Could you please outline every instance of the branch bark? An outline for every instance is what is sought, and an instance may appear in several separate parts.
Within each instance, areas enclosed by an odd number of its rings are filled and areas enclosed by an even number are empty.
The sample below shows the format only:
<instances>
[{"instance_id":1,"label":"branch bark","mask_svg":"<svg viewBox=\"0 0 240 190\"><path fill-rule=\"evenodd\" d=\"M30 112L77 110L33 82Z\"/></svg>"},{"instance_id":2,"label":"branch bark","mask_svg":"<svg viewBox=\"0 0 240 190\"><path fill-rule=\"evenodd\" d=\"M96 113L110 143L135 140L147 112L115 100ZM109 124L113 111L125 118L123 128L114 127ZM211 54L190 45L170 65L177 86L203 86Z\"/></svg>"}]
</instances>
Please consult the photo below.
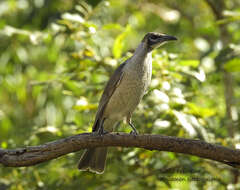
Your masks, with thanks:
<instances>
[{"instance_id":1,"label":"branch bark","mask_svg":"<svg viewBox=\"0 0 240 190\"><path fill-rule=\"evenodd\" d=\"M0 149L0 163L5 166L12 167L30 166L50 160L54 159L61 156L84 149L89 148L107 146L116 147L114 146L129 147L134 147L143 148L149 150L167 151L192 155L220 162L235 167L240 167L240 150L236 150L225 147L218 145L211 144L200 140L194 140L174 137L168 136L145 134L136 136L123 133L111 133L101 136L95 133L85 133L58 140L41 145L37 146L30 146L25 148L21 148L13 150L4 149Z\"/></svg>"}]
</instances>

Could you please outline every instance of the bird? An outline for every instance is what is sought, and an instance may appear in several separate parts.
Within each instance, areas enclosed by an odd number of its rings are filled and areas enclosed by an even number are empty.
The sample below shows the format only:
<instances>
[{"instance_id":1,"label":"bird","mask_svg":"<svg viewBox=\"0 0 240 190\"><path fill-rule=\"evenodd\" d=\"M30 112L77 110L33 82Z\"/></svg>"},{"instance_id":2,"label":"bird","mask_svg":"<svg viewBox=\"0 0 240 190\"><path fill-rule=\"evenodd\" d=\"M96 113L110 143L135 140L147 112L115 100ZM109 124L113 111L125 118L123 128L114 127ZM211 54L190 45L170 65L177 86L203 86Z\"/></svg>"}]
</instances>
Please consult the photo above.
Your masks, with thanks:
<instances>
[{"instance_id":1,"label":"bird","mask_svg":"<svg viewBox=\"0 0 240 190\"><path fill-rule=\"evenodd\" d=\"M133 55L118 67L108 81L101 97L92 129L92 132L96 132L100 135L103 135L108 132L112 132L117 124L125 118L127 123L132 129L132 134L137 135L138 133L131 120L132 115L137 106L140 102L144 95L146 93L151 81L152 69L152 50L156 49L168 41L177 40L177 38L173 36L161 33L152 32L148 32L144 37L136 49ZM107 147L88 148L83 154L78 164L78 169L84 171L88 171L100 174L104 173L107 154Z\"/></svg>"}]
</instances>

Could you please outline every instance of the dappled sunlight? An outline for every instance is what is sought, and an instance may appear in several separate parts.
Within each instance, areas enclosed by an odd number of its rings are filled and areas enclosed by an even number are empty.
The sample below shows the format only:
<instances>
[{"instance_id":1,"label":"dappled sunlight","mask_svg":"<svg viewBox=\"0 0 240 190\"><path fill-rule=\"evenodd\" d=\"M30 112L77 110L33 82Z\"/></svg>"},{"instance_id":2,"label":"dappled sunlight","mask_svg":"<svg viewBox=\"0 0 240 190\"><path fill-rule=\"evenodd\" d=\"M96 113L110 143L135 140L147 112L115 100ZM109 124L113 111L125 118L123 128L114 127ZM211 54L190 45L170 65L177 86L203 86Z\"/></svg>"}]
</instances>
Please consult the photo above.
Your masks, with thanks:
<instances>
[{"instance_id":1,"label":"dappled sunlight","mask_svg":"<svg viewBox=\"0 0 240 190\"><path fill-rule=\"evenodd\" d=\"M0 2L0 145L1 149L11 149L36 145L91 131L102 93L107 82L115 69L132 55L145 34L149 32L157 32L175 36L179 39L173 43L165 44L152 52L152 80L148 90L133 115L131 120L140 134L158 134L206 141L211 143L240 149L239 115L240 111L240 49L239 0L220 0L216 2L212 0L192 1L188 0L180 1L175 0L167 1L123 1L109 0L104 1L44 0L6 0ZM139 148L130 148L114 147L109 150L106 172L102 175L96 175L76 170L81 151L33 167L17 168L0 167L0 189L10 190L59 189L110 189L114 190L135 189L210 189L239 188L240 180L239 175L225 166L198 157L167 152L149 151ZM117 124L117 132L131 132L126 121ZM178 167L183 168L183 173L175 172ZM192 179L182 182L172 179Z\"/></svg>"}]
</instances>

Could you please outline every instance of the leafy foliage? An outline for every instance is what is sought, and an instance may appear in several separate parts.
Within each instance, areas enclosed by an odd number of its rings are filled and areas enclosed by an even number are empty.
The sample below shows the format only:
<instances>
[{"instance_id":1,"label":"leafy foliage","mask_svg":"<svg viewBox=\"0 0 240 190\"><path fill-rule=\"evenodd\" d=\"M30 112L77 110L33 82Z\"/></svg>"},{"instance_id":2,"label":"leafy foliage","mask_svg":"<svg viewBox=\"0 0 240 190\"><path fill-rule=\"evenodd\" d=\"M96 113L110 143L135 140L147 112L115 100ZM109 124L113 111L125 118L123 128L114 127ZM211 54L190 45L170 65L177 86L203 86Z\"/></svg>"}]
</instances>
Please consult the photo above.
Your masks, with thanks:
<instances>
[{"instance_id":1,"label":"leafy foliage","mask_svg":"<svg viewBox=\"0 0 240 190\"><path fill-rule=\"evenodd\" d=\"M152 133L199 139L228 146L239 147L239 101L234 101L230 118L233 122L234 136L229 135L228 123L229 119L226 115L226 85L223 81L223 72L231 72L234 80L234 93L231 98L235 100L240 99L239 74L239 48L240 33L238 0L227 0L224 18L216 22L213 11L205 1L176 0L162 1L153 0L149 1L138 0L134 1L96 1L78 1L70 0L66 1L22 0L8 0L0 2L0 140L0 148L13 148L34 145L83 132L90 131L103 88L110 75L118 65L132 55L132 51L137 45L145 33L151 31L159 31L179 37L178 43L165 45L164 47L153 52L153 78L149 92L144 98L135 113L133 119L136 126L141 133ZM97 175L86 172L79 172L76 168L80 153L71 154L53 161L27 168L0 168L0 189L18 190L25 189L105 189L201 189L223 189L227 185L236 187L240 184L238 180L233 184L231 171L225 166L195 157L167 152L153 152L140 149L119 148L111 148L108 157L107 169L103 175ZM228 30L226 36L230 39L230 43L225 44L220 31L223 26ZM122 123L118 130L127 132L131 129Z\"/></svg>"}]
</instances>

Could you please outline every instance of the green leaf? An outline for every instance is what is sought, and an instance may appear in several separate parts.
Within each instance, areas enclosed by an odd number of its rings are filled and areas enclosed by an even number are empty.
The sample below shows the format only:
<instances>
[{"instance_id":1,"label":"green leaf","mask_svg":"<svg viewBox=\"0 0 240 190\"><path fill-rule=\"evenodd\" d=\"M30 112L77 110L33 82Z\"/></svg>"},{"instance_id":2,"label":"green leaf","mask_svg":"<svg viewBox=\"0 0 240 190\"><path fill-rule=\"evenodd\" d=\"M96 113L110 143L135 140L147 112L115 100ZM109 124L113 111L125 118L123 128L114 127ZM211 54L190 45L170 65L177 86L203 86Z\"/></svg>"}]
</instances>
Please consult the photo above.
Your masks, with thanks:
<instances>
[{"instance_id":1,"label":"green leaf","mask_svg":"<svg viewBox=\"0 0 240 190\"><path fill-rule=\"evenodd\" d=\"M200 61L198 60L182 60L178 62L179 65L186 66L197 67L199 65Z\"/></svg>"},{"instance_id":2,"label":"green leaf","mask_svg":"<svg viewBox=\"0 0 240 190\"><path fill-rule=\"evenodd\" d=\"M239 72L240 70L240 58L236 58L232 59L229 61L224 65L224 69L225 69L230 72Z\"/></svg>"},{"instance_id":3,"label":"green leaf","mask_svg":"<svg viewBox=\"0 0 240 190\"><path fill-rule=\"evenodd\" d=\"M125 40L128 35L131 31L132 30L130 25L128 25L125 30L124 32L117 36L117 37L114 43L113 50L113 54L115 58L120 58L122 54L123 48L125 43L124 39Z\"/></svg>"},{"instance_id":4,"label":"green leaf","mask_svg":"<svg viewBox=\"0 0 240 190\"><path fill-rule=\"evenodd\" d=\"M3 141L1 144L1 148L7 148L8 145L7 142Z\"/></svg>"},{"instance_id":5,"label":"green leaf","mask_svg":"<svg viewBox=\"0 0 240 190\"><path fill-rule=\"evenodd\" d=\"M0 20L0 29L3 29L6 24L5 20Z\"/></svg>"},{"instance_id":6,"label":"green leaf","mask_svg":"<svg viewBox=\"0 0 240 190\"><path fill-rule=\"evenodd\" d=\"M120 24L114 23L109 23L111 24L107 24L103 26L103 29L110 30L114 30L112 29L117 30L122 30L123 28Z\"/></svg>"},{"instance_id":7,"label":"green leaf","mask_svg":"<svg viewBox=\"0 0 240 190\"><path fill-rule=\"evenodd\" d=\"M204 108L197 105L193 103L188 103L187 105L189 109L188 113L203 117L210 117L215 115L216 114L216 110L211 108Z\"/></svg>"}]
</instances>

